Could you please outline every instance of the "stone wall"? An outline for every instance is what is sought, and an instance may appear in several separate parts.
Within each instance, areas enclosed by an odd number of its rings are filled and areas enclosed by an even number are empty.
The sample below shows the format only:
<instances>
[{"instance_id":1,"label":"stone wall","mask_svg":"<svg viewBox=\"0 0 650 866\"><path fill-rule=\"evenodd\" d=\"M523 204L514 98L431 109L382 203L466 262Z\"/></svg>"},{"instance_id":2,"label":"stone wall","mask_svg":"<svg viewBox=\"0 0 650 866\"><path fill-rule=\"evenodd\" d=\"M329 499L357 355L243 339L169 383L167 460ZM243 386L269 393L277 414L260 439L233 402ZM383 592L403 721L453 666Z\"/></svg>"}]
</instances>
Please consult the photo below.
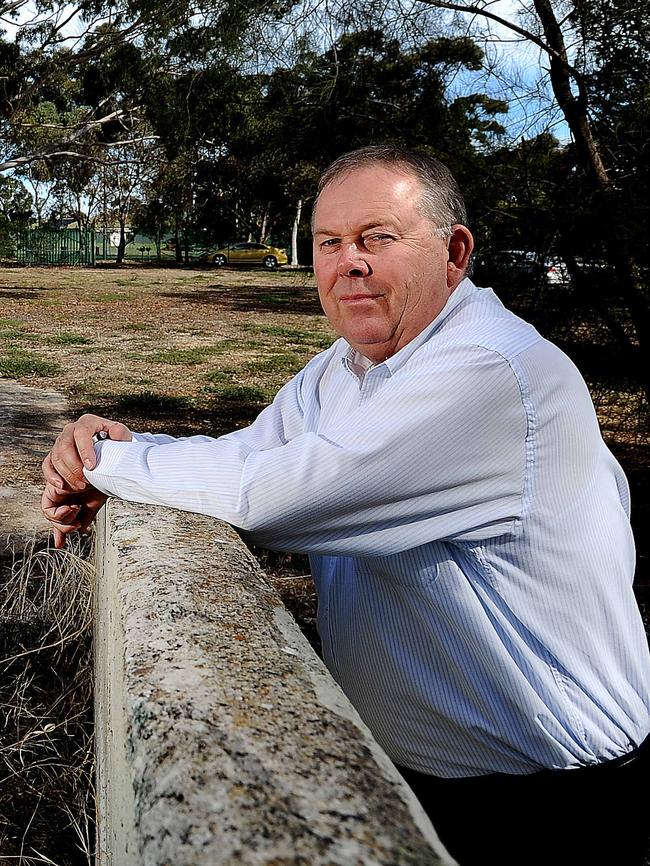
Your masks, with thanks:
<instances>
[{"instance_id":1,"label":"stone wall","mask_svg":"<svg viewBox=\"0 0 650 866\"><path fill-rule=\"evenodd\" d=\"M216 866L220 864L342 866L418 866L453 863L443 849L421 808L268 584L256 561L230 526L205 517L111 500L98 519L96 615L96 709L98 770L99 862L102 866Z\"/></svg>"}]
</instances>

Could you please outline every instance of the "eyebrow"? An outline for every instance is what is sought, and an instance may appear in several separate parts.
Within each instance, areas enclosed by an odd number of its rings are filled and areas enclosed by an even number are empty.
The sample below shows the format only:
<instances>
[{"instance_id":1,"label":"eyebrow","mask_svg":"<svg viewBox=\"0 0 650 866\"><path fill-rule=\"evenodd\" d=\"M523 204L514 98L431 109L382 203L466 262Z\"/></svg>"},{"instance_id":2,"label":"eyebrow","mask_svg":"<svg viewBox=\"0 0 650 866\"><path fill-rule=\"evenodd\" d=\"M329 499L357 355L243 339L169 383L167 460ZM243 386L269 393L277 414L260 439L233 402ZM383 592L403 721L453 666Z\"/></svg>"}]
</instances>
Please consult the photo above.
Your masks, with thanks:
<instances>
[{"instance_id":1,"label":"eyebrow","mask_svg":"<svg viewBox=\"0 0 650 866\"><path fill-rule=\"evenodd\" d=\"M396 231L397 227L390 223L385 221L370 221L359 229L359 234L362 234L367 231L373 229L385 228L387 230ZM332 230L321 228L314 229L314 236L325 235L332 237L341 237L343 233Z\"/></svg>"}]
</instances>

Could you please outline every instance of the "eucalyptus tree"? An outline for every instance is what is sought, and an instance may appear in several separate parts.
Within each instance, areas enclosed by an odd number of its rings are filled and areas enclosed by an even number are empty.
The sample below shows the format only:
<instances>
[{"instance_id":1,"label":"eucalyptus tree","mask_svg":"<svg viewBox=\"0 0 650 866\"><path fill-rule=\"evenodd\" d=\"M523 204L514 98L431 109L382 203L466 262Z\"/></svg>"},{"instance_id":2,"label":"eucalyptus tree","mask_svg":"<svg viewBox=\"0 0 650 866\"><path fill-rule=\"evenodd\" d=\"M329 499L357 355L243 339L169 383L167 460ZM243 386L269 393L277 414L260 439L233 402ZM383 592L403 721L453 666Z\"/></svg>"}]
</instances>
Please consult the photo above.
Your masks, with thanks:
<instances>
[{"instance_id":1,"label":"eucalyptus tree","mask_svg":"<svg viewBox=\"0 0 650 866\"><path fill-rule=\"evenodd\" d=\"M647 4L624 0L518 0L509 16L500 14L490 0L417 0L416 4L455 12L455 23L465 30L472 25L475 38L482 38L475 22L484 21L483 37L491 42L520 40L539 51L537 87L541 91L548 81L552 96L567 125L572 140L563 152L566 171L556 194L563 207L558 210L558 247L573 270L580 297L609 326L617 344L642 382L646 396L650 399L650 310L647 280L648 242L648 95L647 70L650 59L650 10ZM615 276L615 293L611 281L595 280L593 269L586 274L578 259L591 255L603 259L603 250ZM619 315L612 316L612 294L620 297ZM576 236L585 244L576 257Z\"/></svg>"},{"instance_id":2,"label":"eucalyptus tree","mask_svg":"<svg viewBox=\"0 0 650 866\"><path fill-rule=\"evenodd\" d=\"M425 149L447 161L462 178L476 177L483 158L479 150L503 131L497 115L505 111L505 104L478 92L455 97L449 95L449 80L462 69L476 68L482 59L482 52L471 39L438 37L406 50L398 38L392 38L376 28L342 34L334 45L320 52L303 43L292 66L279 68L259 80L263 96L258 108L257 137L239 136L229 145L242 156L247 151L255 165L258 187L275 191L277 204L291 219L294 249L298 239L298 225L309 204L319 172L340 153L367 144L391 141Z\"/></svg>"},{"instance_id":3,"label":"eucalyptus tree","mask_svg":"<svg viewBox=\"0 0 650 866\"><path fill-rule=\"evenodd\" d=\"M113 134L116 124L128 113L146 111L147 84L159 69L178 75L207 68L216 60L237 53L246 37L248 21L263 10L266 16L281 14L291 4L284 0L253 0L245 5L236 0L204 3L197 7L193 0L178 0L173 4L140 0L74 0L70 3L54 4L49 0L0 0L0 48L0 171L14 170L38 160L61 158L90 159L85 145L99 138L108 148L119 141ZM59 114L75 107L83 109L74 116L47 121L32 116L44 101L55 103ZM42 133L38 142L29 133L37 128Z\"/></svg>"}]
</instances>

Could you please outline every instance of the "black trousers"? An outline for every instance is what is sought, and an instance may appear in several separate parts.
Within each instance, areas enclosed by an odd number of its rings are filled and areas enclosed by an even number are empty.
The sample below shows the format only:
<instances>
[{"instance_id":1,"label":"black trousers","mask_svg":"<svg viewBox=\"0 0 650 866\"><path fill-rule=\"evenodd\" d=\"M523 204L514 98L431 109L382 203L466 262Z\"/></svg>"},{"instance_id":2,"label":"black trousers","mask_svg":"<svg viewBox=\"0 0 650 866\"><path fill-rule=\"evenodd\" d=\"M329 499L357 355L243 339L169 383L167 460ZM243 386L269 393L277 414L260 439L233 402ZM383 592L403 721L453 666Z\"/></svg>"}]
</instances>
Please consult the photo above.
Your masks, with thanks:
<instances>
[{"instance_id":1,"label":"black trousers","mask_svg":"<svg viewBox=\"0 0 650 866\"><path fill-rule=\"evenodd\" d=\"M547 770L524 776L497 774L459 779L444 779L397 766L429 816L443 844L461 866L642 866L646 862L650 824L649 788L650 778L650 741L649 737L643 745L621 758L593 766L568 770Z\"/></svg>"}]
</instances>

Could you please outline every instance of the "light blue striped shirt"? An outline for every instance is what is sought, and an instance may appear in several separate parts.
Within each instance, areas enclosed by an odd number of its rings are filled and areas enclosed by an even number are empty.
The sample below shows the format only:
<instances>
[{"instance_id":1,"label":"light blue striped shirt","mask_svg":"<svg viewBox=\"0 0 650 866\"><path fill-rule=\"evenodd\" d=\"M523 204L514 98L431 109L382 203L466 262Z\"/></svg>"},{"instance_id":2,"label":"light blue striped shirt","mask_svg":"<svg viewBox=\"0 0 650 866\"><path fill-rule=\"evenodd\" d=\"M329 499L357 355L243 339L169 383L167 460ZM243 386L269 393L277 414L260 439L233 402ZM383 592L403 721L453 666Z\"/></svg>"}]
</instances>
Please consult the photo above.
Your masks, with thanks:
<instances>
[{"instance_id":1,"label":"light blue striped shirt","mask_svg":"<svg viewBox=\"0 0 650 866\"><path fill-rule=\"evenodd\" d=\"M106 442L97 446L99 465L86 477L102 491L125 498L214 515L244 530L257 545L309 553L319 599L318 621L326 663L382 746L396 762L417 770L450 777L578 766L612 758L641 743L650 728L650 654L632 588L634 549L629 522L629 494L624 474L602 440L587 387L569 358L505 308L490 289L478 289L466 278L439 315L419 336L390 358L360 373L348 344L342 339L307 364L251 426L218 439L138 434L132 443Z\"/></svg>"}]
</instances>

